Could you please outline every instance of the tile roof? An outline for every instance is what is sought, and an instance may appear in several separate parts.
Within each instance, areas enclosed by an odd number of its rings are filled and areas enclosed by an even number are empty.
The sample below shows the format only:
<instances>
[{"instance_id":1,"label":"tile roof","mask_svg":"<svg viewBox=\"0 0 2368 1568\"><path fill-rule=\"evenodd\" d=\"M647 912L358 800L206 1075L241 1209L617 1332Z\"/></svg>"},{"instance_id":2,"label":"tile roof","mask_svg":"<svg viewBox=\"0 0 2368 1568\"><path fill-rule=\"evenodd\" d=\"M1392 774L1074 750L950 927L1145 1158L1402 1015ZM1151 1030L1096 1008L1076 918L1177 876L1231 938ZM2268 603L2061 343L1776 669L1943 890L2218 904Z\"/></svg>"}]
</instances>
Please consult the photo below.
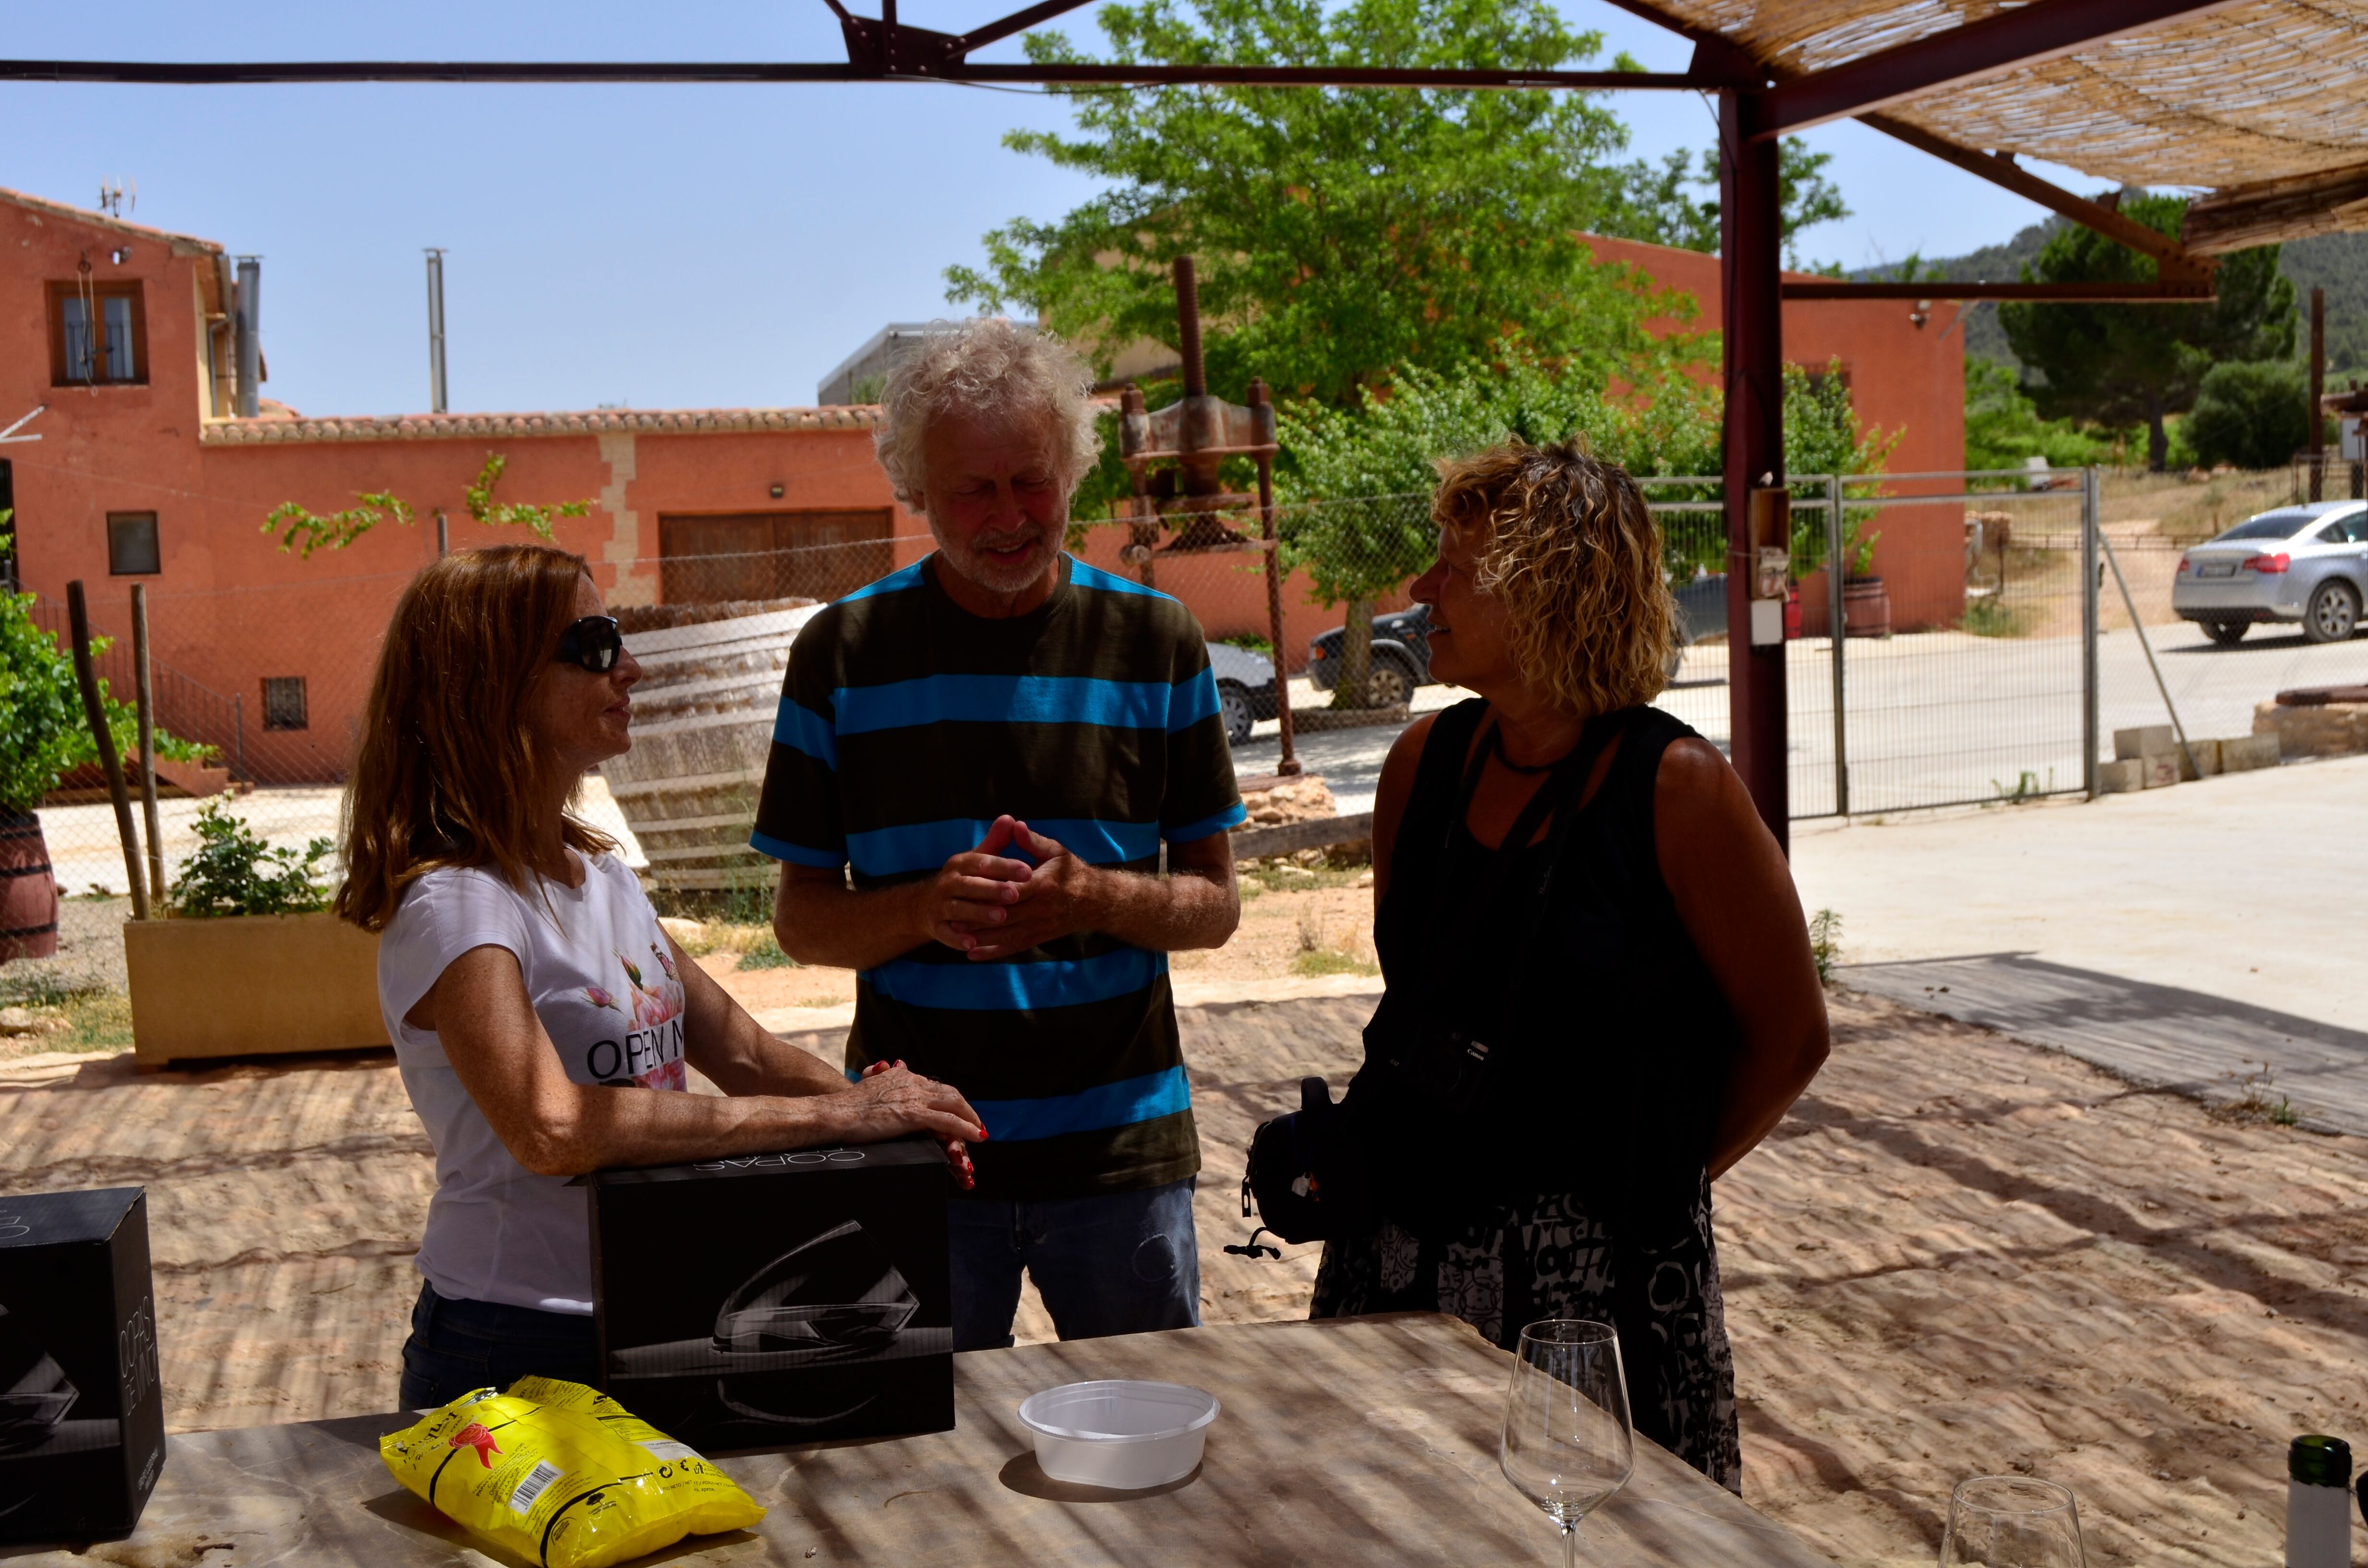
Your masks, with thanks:
<instances>
[{"instance_id":1,"label":"tile roof","mask_svg":"<svg viewBox=\"0 0 2368 1568\"><path fill-rule=\"evenodd\" d=\"M874 404L810 408L686 410L603 410L566 413L459 414L315 418L295 416L205 421L200 429L200 444L211 448L277 444L595 436L612 433L679 434L869 430L877 426L882 411Z\"/></svg>"},{"instance_id":2,"label":"tile roof","mask_svg":"<svg viewBox=\"0 0 2368 1568\"><path fill-rule=\"evenodd\" d=\"M176 248L217 255L223 255L225 247L217 242L128 222L101 212L74 207L6 187L0 187L0 201L63 220L131 236L166 242Z\"/></svg>"}]
</instances>

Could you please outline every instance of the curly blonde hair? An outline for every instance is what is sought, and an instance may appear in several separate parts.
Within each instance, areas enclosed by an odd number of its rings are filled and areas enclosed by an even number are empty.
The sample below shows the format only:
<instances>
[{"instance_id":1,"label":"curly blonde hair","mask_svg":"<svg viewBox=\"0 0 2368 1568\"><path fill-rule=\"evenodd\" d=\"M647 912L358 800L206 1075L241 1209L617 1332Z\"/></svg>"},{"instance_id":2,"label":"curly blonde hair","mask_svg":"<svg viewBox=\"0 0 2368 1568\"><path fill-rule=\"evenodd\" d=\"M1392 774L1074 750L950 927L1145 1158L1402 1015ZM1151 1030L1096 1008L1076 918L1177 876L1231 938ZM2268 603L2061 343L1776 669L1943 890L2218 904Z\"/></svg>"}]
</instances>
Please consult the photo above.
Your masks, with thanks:
<instances>
[{"instance_id":1,"label":"curly blonde hair","mask_svg":"<svg viewBox=\"0 0 2368 1568\"><path fill-rule=\"evenodd\" d=\"M1649 701L1665 687L1676 612L1666 580L1662 536L1634 481L1620 465L1597 460L1577 439L1543 448L1515 439L1464 459L1441 463L1432 517L1443 528L1474 536L1478 546L1475 577L1480 591L1501 599L1507 608L1511 652L1524 680L1569 712L1591 715Z\"/></svg>"},{"instance_id":2,"label":"curly blonde hair","mask_svg":"<svg viewBox=\"0 0 2368 1568\"><path fill-rule=\"evenodd\" d=\"M996 316L932 324L890 373L882 396L883 418L874 437L875 451L897 499L915 513L926 511L924 444L928 426L951 414L1034 423L1047 429L1058 482L1065 497L1099 459L1100 442L1092 403L1093 373L1079 355L1051 335Z\"/></svg>"}]
</instances>

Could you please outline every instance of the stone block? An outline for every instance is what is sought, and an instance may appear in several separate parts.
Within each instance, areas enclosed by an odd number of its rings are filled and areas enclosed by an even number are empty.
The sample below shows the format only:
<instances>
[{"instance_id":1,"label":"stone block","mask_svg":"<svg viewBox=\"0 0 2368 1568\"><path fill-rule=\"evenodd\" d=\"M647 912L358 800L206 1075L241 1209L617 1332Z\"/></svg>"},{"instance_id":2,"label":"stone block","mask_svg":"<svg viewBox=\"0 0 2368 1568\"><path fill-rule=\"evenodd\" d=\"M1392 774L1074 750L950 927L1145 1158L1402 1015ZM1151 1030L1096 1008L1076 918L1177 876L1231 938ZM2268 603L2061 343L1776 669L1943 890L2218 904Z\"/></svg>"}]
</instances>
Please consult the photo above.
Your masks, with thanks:
<instances>
[{"instance_id":1,"label":"stone block","mask_svg":"<svg viewBox=\"0 0 2368 1568\"><path fill-rule=\"evenodd\" d=\"M2185 771L2182 759L2176 751L2166 750L2148 754L2138 760L2145 773L2144 788L2152 789L2173 786L2180 782Z\"/></svg>"},{"instance_id":2,"label":"stone block","mask_svg":"<svg viewBox=\"0 0 2368 1568\"><path fill-rule=\"evenodd\" d=\"M1321 775L1307 774L1295 777L1265 776L1241 780L1239 786L1247 817L1234 829L1235 833L1337 816L1338 807Z\"/></svg>"},{"instance_id":3,"label":"stone block","mask_svg":"<svg viewBox=\"0 0 2368 1568\"><path fill-rule=\"evenodd\" d=\"M2192 767L2188 765L2187 756L2180 753L2175 744L2172 750L2180 759L2182 782L2203 777L2213 777L2223 771L2218 741L2210 739L2191 739L2186 749L2192 756Z\"/></svg>"},{"instance_id":4,"label":"stone block","mask_svg":"<svg viewBox=\"0 0 2368 1568\"><path fill-rule=\"evenodd\" d=\"M2130 758L2099 763L2099 792L2105 794L2137 791L2146 788L2146 771L2143 759Z\"/></svg>"},{"instance_id":5,"label":"stone block","mask_svg":"<svg viewBox=\"0 0 2368 1568\"><path fill-rule=\"evenodd\" d=\"M2227 774L2278 767L2281 760L2279 740L2275 734L2255 734L2247 736L2223 739L2217 743L2222 770Z\"/></svg>"},{"instance_id":6,"label":"stone block","mask_svg":"<svg viewBox=\"0 0 2368 1568\"><path fill-rule=\"evenodd\" d=\"M2286 706L2272 702L2257 705L2253 727L2256 735L2273 734L2278 738L2282 758L2346 756L2368 752L2368 703L2331 703L2311 706Z\"/></svg>"},{"instance_id":7,"label":"stone block","mask_svg":"<svg viewBox=\"0 0 2368 1568\"><path fill-rule=\"evenodd\" d=\"M2114 732L2114 752L2117 761L2139 758L2174 749L2176 745L2175 733L2169 724L2161 724L2118 730Z\"/></svg>"}]
</instances>

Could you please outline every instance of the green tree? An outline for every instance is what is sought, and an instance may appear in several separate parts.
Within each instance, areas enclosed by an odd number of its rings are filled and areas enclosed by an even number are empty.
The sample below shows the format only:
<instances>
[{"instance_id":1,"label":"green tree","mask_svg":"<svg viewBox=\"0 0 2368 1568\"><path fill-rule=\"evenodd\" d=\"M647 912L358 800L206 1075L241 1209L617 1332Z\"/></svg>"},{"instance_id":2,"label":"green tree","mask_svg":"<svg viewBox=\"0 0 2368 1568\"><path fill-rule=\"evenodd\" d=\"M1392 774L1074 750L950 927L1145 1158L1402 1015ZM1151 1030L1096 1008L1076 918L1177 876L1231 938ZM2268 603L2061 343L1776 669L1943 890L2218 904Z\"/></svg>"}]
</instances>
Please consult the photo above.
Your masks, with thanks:
<instances>
[{"instance_id":1,"label":"green tree","mask_svg":"<svg viewBox=\"0 0 2368 1568\"><path fill-rule=\"evenodd\" d=\"M2294 328L2294 289L2278 270L2279 247L2269 245L2224 256L2217 270L2217 300L2210 304L2001 303L1998 314L2014 352L2026 368L2025 386L2040 415L2115 425L2143 422L2148 429L2148 467L2166 468L2169 443L2165 420L2192 405L2205 371L2220 361L2281 358L2291 353ZM2051 236L2023 278L2041 282L2151 282L2157 278L2155 261L2084 227L2066 226ZM2120 202L2123 214L2167 234L2177 234L2188 203L2184 198L2133 193Z\"/></svg>"},{"instance_id":2,"label":"green tree","mask_svg":"<svg viewBox=\"0 0 2368 1568\"><path fill-rule=\"evenodd\" d=\"M1711 253L1720 246L1719 167L1714 148L1698 152L1674 151L1656 165L1639 161L1626 166L1618 198L1597 226L1602 233ZM1852 215L1837 187L1824 175L1834 154L1814 151L1799 137L1786 137L1779 143L1780 226L1787 267L1802 268L1798 236L1810 227Z\"/></svg>"},{"instance_id":3,"label":"green tree","mask_svg":"<svg viewBox=\"0 0 2368 1568\"><path fill-rule=\"evenodd\" d=\"M1281 489L1292 506L1281 524L1286 564L1307 573L1320 603L1345 605L1350 628L1336 703L1355 704L1359 629L1375 599L1397 591L1431 561L1436 542L1429 506L1439 460L1471 453L1512 437L1542 444L1582 436L1591 450L1641 476L1715 475L1724 462L1720 393L1710 379L1688 373L1691 356L1714 352L1714 338L1673 341L1653 376L1618 392L1516 347L1493 362L1471 361L1442 372L1410 366L1385 392L1367 393L1354 410L1304 403L1284 411L1278 426L1286 455ZM1794 475L1880 473L1899 435L1861 427L1838 364L1820 373L1786 367L1786 470ZM1715 487L1655 487L1652 499L1705 501L1703 514L1665 522L1665 557L1672 577L1725 569L1725 526L1715 518ZM1795 512L1794 570L1803 574L1824 562L1827 540L1821 513L1805 506ZM1874 537L1861 532L1868 508L1845 508L1854 571L1865 571Z\"/></svg>"},{"instance_id":4,"label":"green tree","mask_svg":"<svg viewBox=\"0 0 2368 1568\"><path fill-rule=\"evenodd\" d=\"M1995 361L1969 356L1965 361L1965 467L1971 471L2021 468L2032 456L2044 457L2051 467L2079 467L2112 460L2112 444L2080 430L2069 420L2043 420L2011 369Z\"/></svg>"},{"instance_id":5,"label":"green tree","mask_svg":"<svg viewBox=\"0 0 2368 1568\"><path fill-rule=\"evenodd\" d=\"M1368 389L1353 409L1308 401L1285 408L1278 422L1286 457L1280 487L1293 505L1280 522L1286 565L1307 573L1319 602L1346 607L1341 671L1335 687L1335 706L1360 706L1365 702L1372 606L1428 566L1436 548L1429 505L1439 460L1472 453L1512 436L1542 444L1583 435L1595 451L1642 472L1698 472L1717 450L1717 395L1706 379L1685 374L1707 340L1691 337L1658 346L1648 369L1634 366L1630 384L1657 388L1653 397L1606 398L1604 379L1582 367L1549 360L1520 345L1499 346L1499 357L1440 370L1406 366L1383 393Z\"/></svg>"},{"instance_id":6,"label":"green tree","mask_svg":"<svg viewBox=\"0 0 2368 1568\"><path fill-rule=\"evenodd\" d=\"M2198 463L2259 470L2284 467L2307 441L2309 423L2307 381L2301 367L2287 359L2217 364L2203 377L2192 409L2180 427Z\"/></svg>"},{"instance_id":7,"label":"green tree","mask_svg":"<svg viewBox=\"0 0 2368 1568\"><path fill-rule=\"evenodd\" d=\"M1142 337L1173 344L1177 333L1168 265L1180 253L1197 257L1212 383L1236 395L1250 375L1263 375L1280 394L1353 407L1360 389L1384 384L1404 366L1452 367L1516 335L1544 356L1598 355L1636 347L1652 301L1625 269L1599 267L1575 234L1625 209L1627 174L1610 160L1625 146L1623 127L1594 101L1577 94L1175 87L1070 94L1076 134L1015 131L1006 145L1093 176L1109 188L1053 223L1020 218L985 236L986 266L948 269L951 299L1034 316L1107 356ZM1573 30L1545 0L1122 0L1097 13L1116 62L1554 69L1591 61L1600 35ZM1091 59L1055 31L1028 36L1030 57L1047 64Z\"/></svg>"}]
</instances>

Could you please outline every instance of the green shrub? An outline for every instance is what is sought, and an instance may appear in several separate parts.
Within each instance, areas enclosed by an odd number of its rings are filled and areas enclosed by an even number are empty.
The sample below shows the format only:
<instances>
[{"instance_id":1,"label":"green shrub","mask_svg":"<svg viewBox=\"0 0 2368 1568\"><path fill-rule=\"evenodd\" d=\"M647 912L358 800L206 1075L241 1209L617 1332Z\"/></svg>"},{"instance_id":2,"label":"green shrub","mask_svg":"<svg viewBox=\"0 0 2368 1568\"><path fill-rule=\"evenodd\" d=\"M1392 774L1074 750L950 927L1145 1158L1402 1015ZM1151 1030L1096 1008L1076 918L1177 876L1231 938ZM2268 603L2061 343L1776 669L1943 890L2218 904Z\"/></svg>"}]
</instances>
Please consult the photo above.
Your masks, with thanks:
<instances>
[{"instance_id":1,"label":"green shrub","mask_svg":"<svg viewBox=\"0 0 2368 1568\"><path fill-rule=\"evenodd\" d=\"M2014 637L2023 635L2026 630L2020 615L1995 595L1987 595L1981 597L1968 599L1961 625L1965 631L1973 635L1989 637Z\"/></svg>"},{"instance_id":2,"label":"green shrub","mask_svg":"<svg viewBox=\"0 0 2368 1568\"><path fill-rule=\"evenodd\" d=\"M319 863L335 850L334 841L324 837L312 840L302 854L291 847L273 848L218 800L208 802L192 824L200 841L199 849L180 864L169 893L173 913L185 918L306 913L326 907L330 890L319 874Z\"/></svg>"},{"instance_id":3,"label":"green shrub","mask_svg":"<svg viewBox=\"0 0 2368 1568\"><path fill-rule=\"evenodd\" d=\"M2225 464L2249 471L2284 467L2308 439L2307 392L2302 369L2288 360L2219 363L2203 377L2193 408L2180 423L2178 432L2200 466Z\"/></svg>"},{"instance_id":4,"label":"green shrub","mask_svg":"<svg viewBox=\"0 0 2368 1568\"><path fill-rule=\"evenodd\" d=\"M2054 468L2075 468L2114 461L2114 441L2081 430L2069 419L2043 420L2011 369L1992 360L1969 356L1965 361L1964 463L1969 470L2022 469L2030 457L2043 457Z\"/></svg>"},{"instance_id":5,"label":"green shrub","mask_svg":"<svg viewBox=\"0 0 2368 1568\"><path fill-rule=\"evenodd\" d=\"M34 596L0 595L0 812L32 812L67 770L97 759L98 755L84 710L72 657L54 636L39 629L31 618ZM136 712L131 706L112 699L103 677L99 682L101 700L114 741L126 753L136 747ZM201 761L212 747L180 740L160 730L154 735L158 754L173 760ZM108 639L92 638L94 657L110 646ZM8 514L0 511L0 538L4 538Z\"/></svg>"},{"instance_id":6,"label":"green shrub","mask_svg":"<svg viewBox=\"0 0 2368 1568\"><path fill-rule=\"evenodd\" d=\"M775 934L768 926L759 937L741 952L735 968L744 971L802 966L780 947Z\"/></svg>"}]
</instances>

